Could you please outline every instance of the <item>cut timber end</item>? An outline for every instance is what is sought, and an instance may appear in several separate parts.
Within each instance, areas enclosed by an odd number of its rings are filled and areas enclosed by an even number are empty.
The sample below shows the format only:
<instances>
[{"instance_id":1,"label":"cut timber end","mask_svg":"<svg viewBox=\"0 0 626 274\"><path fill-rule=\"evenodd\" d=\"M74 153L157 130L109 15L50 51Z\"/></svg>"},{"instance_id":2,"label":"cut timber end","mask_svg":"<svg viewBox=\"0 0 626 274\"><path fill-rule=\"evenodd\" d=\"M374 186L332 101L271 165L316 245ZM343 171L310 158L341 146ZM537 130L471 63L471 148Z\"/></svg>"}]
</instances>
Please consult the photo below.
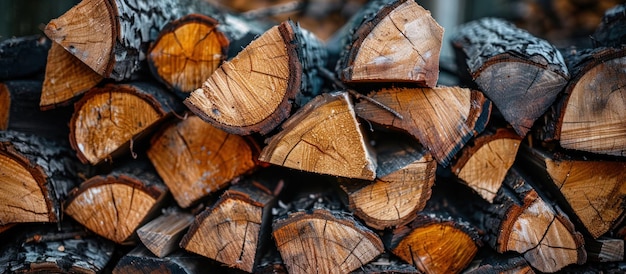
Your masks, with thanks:
<instances>
[{"instance_id":1,"label":"cut timber end","mask_svg":"<svg viewBox=\"0 0 626 274\"><path fill-rule=\"evenodd\" d=\"M273 235L278 249L289 273L347 273L359 268L379 255L383 252L383 244L376 234L359 224L347 215L336 216L328 210L316 209L310 213L298 212L290 214L286 219L276 220L273 225Z\"/></svg>"},{"instance_id":2,"label":"cut timber end","mask_svg":"<svg viewBox=\"0 0 626 274\"><path fill-rule=\"evenodd\" d=\"M438 79L439 69L439 57L441 49L444 29L431 17L431 13L423 8L414 1L405 1L399 0L385 6L371 19L364 22L354 31L353 41L348 52L341 58L338 69L341 80L345 82L417 82L429 87L435 87Z\"/></svg>"},{"instance_id":3,"label":"cut timber end","mask_svg":"<svg viewBox=\"0 0 626 274\"><path fill-rule=\"evenodd\" d=\"M226 58L229 42L225 35L216 28L218 22L213 18L199 14L191 14L169 23L160 32L159 36L148 51L147 60L153 75L170 87L185 94L189 93L199 87L218 67Z\"/></svg>"},{"instance_id":4,"label":"cut timber end","mask_svg":"<svg viewBox=\"0 0 626 274\"><path fill-rule=\"evenodd\" d=\"M402 115L404 119L399 119L390 113L367 101L362 101L357 104L355 109L358 116L374 123L390 127L404 131L415 137L422 144L428 148L436 160L443 166L447 166L450 160L473 136L483 131L489 119L492 104L480 92L464 88L454 87L437 87L435 88L390 88L377 91L371 94L371 98L395 110Z\"/></svg>"},{"instance_id":5,"label":"cut timber end","mask_svg":"<svg viewBox=\"0 0 626 274\"><path fill-rule=\"evenodd\" d=\"M300 78L303 70L297 55L294 40L295 34L291 23L284 22L272 28L253 41L234 58L222 64L200 88L192 92L184 102L195 114L213 125L230 133L244 135L254 132L265 134L271 131L291 113L291 102L300 90Z\"/></svg>"},{"instance_id":6,"label":"cut timber end","mask_svg":"<svg viewBox=\"0 0 626 274\"><path fill-rule=\"evenodd\" d=\"M5 130L8 128L9 124L11 104L11 96L10 92L5 84L0 84L0 131Z\"/></svg>"},{"instance_id":7,"label":"cut timber end","mask_svg":"<svg viewBox=\"0 0 626 274\"><path fill-rule=\"evenodd\" d=\"M281 131L269 139L268 144L262 151L259 160L277 165L305 171L351 178L373 180L376 175L376 164L375 155L370 146L355 115L352 103L347 93L342 92L325 93L313 99L285 122Z\"/></svg>"},{"instance_id":8,"label":"cut timber end","mask_svg":"<svg viewBox=\"0 0 626 274\"><path fill-rule=\"evenodd\" d=\"M168 187L179 206L186 208L192 205L200 199L210 194L225 188L233 179L250 171L257 166L257 160L260 149L257 144L248 138L224 132L203 121L194 114L185 119L169 126L153 138L150 147L147 152L148 157Z\"/></svg>"},{"instance_id":9,"label":"cut timber end","mask_svg":"<svg viewBox=\"0 0 626 274\"><path fill-rule=\"evenodd\" d=\"M103 76L108 76L113 69L113 49L119 27L115 18L117 15L113 7L115 4L108 0L85 0L80 2L60 17L52 20L47 24L44 30L45 34L53 41L59 44L73 55L75 56L97 73Z\"/></svg>"},{"instance_id":10,"label":"cut timber end","mask_svg":"<svg viewBox=\"0 0 626 274\"><path fill-rule=\"evenodd\" d=\"M97 73L75 56L70 53L57 43L53 42L49 51L46 66L44 81L40 99L40 107L45 110L58 106L67 105L74 98L84 93L95 86L105 78Z\"/></svg>"},{"instance_id":11,"label":"cut timber end","mask_svg":"<svg viewBox=\"0 0 626 274\"><path fill-rule=\"evenodd\" d=\"M179 242L184 233L194 220L194 216L190 214L182 212L172 212L163 215L151 221L137 230L137 235L143 244L154 254L161 259L180 247Z\"/></svg>"}]
</instances>

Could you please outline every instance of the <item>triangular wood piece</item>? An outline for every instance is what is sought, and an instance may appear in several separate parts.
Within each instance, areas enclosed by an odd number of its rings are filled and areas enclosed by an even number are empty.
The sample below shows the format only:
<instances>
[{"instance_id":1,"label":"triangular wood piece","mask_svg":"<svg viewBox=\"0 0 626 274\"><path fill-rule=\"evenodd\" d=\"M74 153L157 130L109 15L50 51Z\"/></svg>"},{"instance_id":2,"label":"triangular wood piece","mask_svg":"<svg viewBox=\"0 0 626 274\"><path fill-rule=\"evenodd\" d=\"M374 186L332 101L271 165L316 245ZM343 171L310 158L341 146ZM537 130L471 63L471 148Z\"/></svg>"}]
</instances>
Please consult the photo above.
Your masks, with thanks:
<instances>
[{"instance_id":1,"label":"triangular wood piece","mask_svg":"<svg viewBox=\"0 0 626 274\"><path fill-rule=\"evenodd\" d=\"M356 118L351 99L346 92L324 93L315 98L287 120L282 126L283 130L270 138L267 146L263 148L259 160L273 164L310 172L353 178L372 180L376 177L376 162L374 153L364 135L360 124Z\"/></svg>"},{"instance_id":2,"label":"triangular wood piece","mask_svg":"<svg viewBox=\"0 0 626 274\"><path fill-rule=\"evenodd\" d=\"M473 136L483 131L489 119L492 104L480 92L460 87L438 87L434 88L385 88L368 95L373 99L389 107L402 115L402 119L368 101L364 100L358 103L355 108L358 116L374 123L404 131L415 137L422 144L428 148L436 160L443 166L447 166L450 160L465 144Z\"/></svg>"},{"instance_id":3,"label":"triangular wood piece","mask_svg":"<svg viewBox=\"0 0 626 274\"><path fill-rule=\"evenodd\" d=\"M168 212L164 214L146 224L137 230L137 236L146 247L155 255L161 259L179 248L179 242L186 230L194 220L194 216L188 213L182 212Z\"/></svg>"}]
</instances>

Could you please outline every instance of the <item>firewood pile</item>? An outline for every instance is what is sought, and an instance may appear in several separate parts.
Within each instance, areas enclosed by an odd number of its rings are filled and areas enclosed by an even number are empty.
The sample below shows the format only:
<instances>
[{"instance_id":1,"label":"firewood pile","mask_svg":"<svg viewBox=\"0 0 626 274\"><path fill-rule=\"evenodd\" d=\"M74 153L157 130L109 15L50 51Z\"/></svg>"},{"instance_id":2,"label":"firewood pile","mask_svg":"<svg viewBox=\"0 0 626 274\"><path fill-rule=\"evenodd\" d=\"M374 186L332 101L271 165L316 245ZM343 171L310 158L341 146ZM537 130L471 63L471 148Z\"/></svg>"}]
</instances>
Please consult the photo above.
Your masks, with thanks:
<instances>
[{"instance_id":1,"label":"firewood pile","mask_svg":"<svg viewBox=\"0 0 626 274\"><path fill-rule=\"evenodd\" d=\"M310 1L85 0L46 24L43 35L12 38L0 44L0 273L483 273L626 272L624 253L626 225L626 4L603 10L587 48L558 46L503 18L483 17L445 31L424 7L412 0ZM455 52L455 62L444 64L439 55L446 34ZM443 86L439 76L445 73L457 83Z\"/></svg>"}]
</instances>

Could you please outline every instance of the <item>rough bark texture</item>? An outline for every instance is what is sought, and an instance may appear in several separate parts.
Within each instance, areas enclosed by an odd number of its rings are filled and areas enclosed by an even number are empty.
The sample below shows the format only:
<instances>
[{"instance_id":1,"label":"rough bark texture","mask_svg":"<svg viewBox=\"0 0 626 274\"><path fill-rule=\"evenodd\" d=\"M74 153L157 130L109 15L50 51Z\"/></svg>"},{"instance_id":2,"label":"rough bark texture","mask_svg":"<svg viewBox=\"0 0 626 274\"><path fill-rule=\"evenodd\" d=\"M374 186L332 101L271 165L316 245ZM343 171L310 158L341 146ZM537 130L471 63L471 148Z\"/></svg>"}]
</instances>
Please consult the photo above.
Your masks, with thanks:
<instances>
[{"instance_id":1,"label":"rough bark texture","mask_svg":"<svg viewBox=\"0 0 626 274\"><path fill-rule=\"evenodd\" d=\"M626 22L626 4L620 4L606 11L601 22L596 29L592 37L595 47L613 47L618 48L626 44L626 29L623 27Z\"/></svg>"},{"instance_id":2,"label":"rough bark texture","mask_svg":"<svg viewBox=\"0 0 626 274\"><path fill-rule=\"evenodd\" d=\"M48 51L51 45L51 41L45 37L37 34L32 36L16 37L4 40L0 44L0 80L11 79L15 79L32 75L40 72L45 68Z\"/></svg>"},{"instance_id":3,"label":"rough bark texture","mask_svg":"<svg viewBox=\"0 0 626 274\"><path fill-rule=\"evenodd\" d=\"M141 274L148 273L171 274L190 274L216 271L223 270L216 264L203 257L180 250L169 255L163 258L156 257L147 249L143 245L139 245L121 258L112 271L115 274Z\"/></svg>"}]
</instances>

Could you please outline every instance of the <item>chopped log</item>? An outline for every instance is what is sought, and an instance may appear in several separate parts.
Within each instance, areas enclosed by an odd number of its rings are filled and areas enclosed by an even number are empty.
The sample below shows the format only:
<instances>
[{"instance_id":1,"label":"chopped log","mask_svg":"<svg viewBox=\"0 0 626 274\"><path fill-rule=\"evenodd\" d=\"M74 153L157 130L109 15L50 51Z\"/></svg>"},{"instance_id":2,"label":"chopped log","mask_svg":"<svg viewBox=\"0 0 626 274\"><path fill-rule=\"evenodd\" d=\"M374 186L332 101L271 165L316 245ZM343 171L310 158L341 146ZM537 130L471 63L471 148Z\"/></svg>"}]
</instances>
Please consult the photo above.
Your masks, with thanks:
<instances>
[{"instance_id":1,"label":"chopped log","mask_svg":"<svg viewBox=\"0 0 626 274\"><path fill-rule=\"evenodd\" d=\"M512 251L522 254L532 267L542 272L551 273L558 271L571 264L582 264L586 262L586 253L584 249L584 242L581 234L574 230L574 226L567 216L557 206L552 205L535 190L519 172L518 168L514 165L509 171L493 203L487 210L492 214L485 216L484 222L488 235L488 241L491 247L501 253Z\"/></svg>"},{"instance_id":2,"label":"chopped log","mask_svg":"<svg viewBox=\"0 0 626 274\"><path fill-rule=\"evenodd\" d=\"M23 77L27 77L42 71L45 67L47 54L52 42L42 35L32 35L30 36L16 37L3 40L0 44L0 80L9 79L15 79Z\"/></svg>"},{"instance_id":3,"label":"chopped log","mask_svg":"<svg viewBox=\"0 0 626 274\"><path fill-rule=\"evenodd\" d=\"M361 128L361 124L357 121L351 99L346 92L336 92L332 93L325 93L315 98L293 115L281 126L282 130L268 140L259 157L260 161L309 172L360 179L373 180L376 176L376 162L374 153ZM339 130L341 134L335 134Z\"/></svg>"},{"instance_id":4,"label":"chopped log","mask_svg":"<svg viewBox=\"0 0 626 274\"><path fill-rule=\"evenodd\" d=\"M625 217L626 189L626 162L594 159L587 157L576 157L557 152L551 153L541 149L523 146L523 153L520 153L519 162L527 168L525 172L535 174L534 180L547 187L554 193L560 193L561 199L565 199L566 204L565 209L570 208L593 238L598 238L616 226Z\"/></svg>"},{"instance_id":5,"label":"chopped log","mask_svg":"<svg viewBox=\"0 0 626 274\"><path fill-rule=\"evenodd\" d=\"M153 136L150 147L147 152L148 157L171 192L178 205L183 208L187 208L209 194L214 193L227 187L230 182L240 176L251 172L257 166L260 149L257 143L250 138L227 133L210 125L194 115L190 115L185 119L175 121Z\"/></svg>"},{"instance_id":6,"label":"chopped log","mask_svg":"<svg viewBox=\"0 0 626 274\"><path fill-rule=\"evenodd\" d=\"M94 176L81 183L79 187L72 190L65 203L64 212L91 231L118 244L133 244L135 235L135 231L145 223L160 209L162 201L166 195L167 189L156 173L147 161L131 160L120 167L117 167L107 174Z\"/></svg>"},{"instance_id":7,"label":"chopped log","mask_svg":"<svg viewBox=\"0 0 626 274\"><path fill-rule=\"evenodd\" d=\"M208 78L227 57L229 42L228 38L216 28L218 23L215 19L201 14L190 14L169 23L160 31L159 35L148 51L147 61L153 76L170 88L178 92L177 94L184 98L192 91L201 86L204 81Z\"/></svg>"},{"instance_id":8,"label":"chopped log","mask_svg":"<svg viewBox=\"0 0 626 274\"><path fill-rule=\"evenodd\" d=\"M83 94L103 80L102 76L98 74L76 57L66 50L56 42L52 42L48 55L45 71L45 75L39 103L42 110L46 110L70 104L76 97Z\"/></svg>"},{"instance_id":9,"label":"chopped log","mask_svg":"<svg viewBox=\"0 0 626 274\"><path fill-rule=\"evenodd\" d=\"M161 122L183 107L172 94L150 83L134 82L125 84L109 84L102 87L93 88L75 104L75 110L69 123L70 131L70 142L78 157L82 162L94 165L104 161L109 161L132 148L133 141L140 139Z\"/></svg>"},{"instance_id":10,"label":"chopped log","mask_svg":"<svg viewBox=\"0 0 626 274\"><path fill-rule=\"evenodd\" d=\"M81 227L63 223L60 229L57 225L41 224L30 224L3 235L0 247L0 273L102 273L112 256L115 247L113 243L104 239L88 233Z\"/></svg>"},{"instance_id":11,"label":"chopped log","mask_svg":"<svg viewBox=\"0 0 626 274\"><path fill-rule=\"evenodd\" d=\"M471 145L467 146L461 150L461 153L451 166L452 172L464 183L473 189L483 198L491 203L493 200L508 170L514 163L521 142L521 138L512 130L501 128L494 132L486 132L478 136Z\"/></svg>"},{"instance_id":12,"label":"chopped log","mask_svg":"<svg viewBox=\"0 0 626 274\"><path fill-rule=\"evenodd\" d=\"M404 118L400 119L391 113L365 100L358 103L355 108L358 116L374 123L404 131L415 137L422 144L427 147L438 163L445 167L456 153L474 136L483 131L489 119L491 111L491 102L478 91L456 87L437 87L435 88L384 88L374 92L368 96L398 112Z\"/></svg>"},{"instance_id":13,"label":"chopped log","mask_svg":"<svg viewBox=\"0 0 626 274\"><path fill-rule=\"evenodd\" d=\"M585 248L589 261L598 262L623 262L626 258L624 255L625 253L625 245L624 240L620 239L616 239L610 238L603 237L596 239L585 239Z\"/></svg>"},{"instance_id":14,"label":"chopped log","mask_svg":"<svg viewBox=\"0 0 626 274\"><path fill-rule=\"evenodd\" d=\"M412 264L422 272L427 273L458 273L467 267L477 253L479 248L482 244L479 239L478 233L473 226L464 221L426 213L419 213L415 220L409 224L394 229L385 244L389 250L403 260Z\"/></svg>"},{"instance_id":15,"label":"chopped log","mask_svg":"<svg viewBox=\"0 0 626 274\"><path fill-rule=\"evenodd\" d=\"M507 122L511 124L518 135L524 137L536 121L553 103L559 93L567 83L569 78L568 69L561 54L555 47L544 40L540 39L504 20L493 18L484 18L461 25L457 34L451 39L457 53L457 59L461 68L466 68L472 79L485 94L495 105Z\"/></svg>"},{"instance_id":16,"label":"chopped log","mask_svg":"<svg viewBox=\"0 0 626 274\"><path fill-rule=\"evenodd\" d=\"M66 139L69 133L69 129L67 123L71 116L71 109L58 109L42 112L39 107L39 98L41 94L42 84L41 80L8 80L0 84L0 130L10 130L23 132L53 139Z\"/></svg>"},{"instance_id":17,"label":"chopped log","mask_svg":"<svg viewBox=\"0 0 626 274\"><path fill-rule=\"evenodd\" d=\"M322 81L318 74L318 67L324 67L326 53L320 41L310 33L291 21L286 21L268 30L252 42L233 59L222 64L200 88L192 92L184 102L195 114L216 127L233 134L245 135L257 132L265 135L274 129L291 114L293 109L303 105L313 97L320 93Z\"/></svg>"},{"instance_id":18,"label":"chopped log","mask_svg":"<svg viewBox=\"0 0 626 274\"><path fill-rule=\"evenodd\" d=\"M275 202L276 194L268 191L269 182L259 181L253 179L236 184L229 188L211 208L207 208L199 214L181 241L180 246L186 250L220 262L230 267L252 272L267 248L272 215L271 209Z\"/></svg>"},{"instance_id":19,"label":"chopped log","mask_svg":"<svg viewBox=\"0 0 626 274\"><path fill-rule=\"evenodd\" d=\"M163 258L155 257L145 246L138 245L119 260L112 271L113 274L140 274L149 273L172 274L182 274L205 273L209 272L214 273L223 273L224 269L209 260L200 256L186 252L181 249Z\"/></svg>"},{"instance_id":20,"label":"chopped log","mask_svg":"<svg viewBox=\"0 0 626 274\"><path fill-rule=\"evenodd\" d=\"M436 163L428 151L412 138L385 133L381 138L376 139L375 151L376 150L378 166L376 171L377 177L374 181L352 180L342 180L341 185L342 189L347 193L350 210L368 226L378 230L403 225L411 221L417 216L417 212L423 209L431 194L431 188L435 181Z\"/></svg>"},{"instance_id":21,"label":"chopped log","mask_svg":"<svg viewBox=\"0 0 626 274\"><path fill-rule=\"evenodd\" d=\"M606 10L602 19L602 20L591 37L595 47L611 47L618 48L626 44L626 31L623 26L626 24L626 4L621 3L610 9Z\"/></svg>"},{"instance_id":22,"label":"chopped log","mask_svg":"<svg viewBox=\"0 0 626 274\"><path fill-rule=\"evenodd\" d=\"M138 229L137 232L138 237L144 245L155 255L160 258L163 258L179 248L179 243L183 235L194 220L194 216L191 214L179 211L175 211L173 212L167 212L156 218Z\"/></svg>"},{"instance_id":23,"label":"chopped log","mask_svg":"<svg viewBox=\"0 0 626 274\"><path fill-rule=\"evenodd\" d=\"M409 82L435 88L438 79L439 69L439 58L443 36L443 29L431 16L430 12L423 8L414 1L400 0L394 1L374 1L356 16L356 20L351 20L353 25L348 38L345 42L345 47L337 64L336 70L341 80L348 83L369 82Z\"/></svg>"},{"instance_id":24,"label":"chopped log","mask_svg":"<svg viewBox=\"0 0 626 274\"><path fill-rule=\"evenodd\" d=\"M572 78L565 90L561 100L546 114L546 123L542 126L540 138L544 140L559 140L561 146L565 148L609 155L626 156L626 103L623 99L626 89L626 78L622 72L626 65L626 48L617 49L607 48L598 48L593 50L575 51L569 51L568 62Z\"/></svg>"},{"instance_id":25,"label":"chopped log","mask_svg":"<svg viewBox=\"0 0 626 274\"><path fill-rule=\"evenodd\" d=\"M352 216L341 211L334 211L321 208L290 213L286 218L275 219L273 225L273 236L277 247L283 259L289 273L346 273L357 269L375 258L383 252L383 246L379 237L373 232L356 221Z\"/></svg>"},{"instance_id":26,"label":"chopped log","mask_svg":"<svg viewBox=\"0 0 626 274\"><path fill-rule=\"evenodd\" d=\"M82 173L86 173L87 169L80 165L72 155L69 145L61 140L46 139L38 136L10 131L0 131L0 183L0 225L5 225L11 223L36 222L58 222L62 220L62 204L72 188L78 184L78 177Z\"/></svg>"}]
</instances>

